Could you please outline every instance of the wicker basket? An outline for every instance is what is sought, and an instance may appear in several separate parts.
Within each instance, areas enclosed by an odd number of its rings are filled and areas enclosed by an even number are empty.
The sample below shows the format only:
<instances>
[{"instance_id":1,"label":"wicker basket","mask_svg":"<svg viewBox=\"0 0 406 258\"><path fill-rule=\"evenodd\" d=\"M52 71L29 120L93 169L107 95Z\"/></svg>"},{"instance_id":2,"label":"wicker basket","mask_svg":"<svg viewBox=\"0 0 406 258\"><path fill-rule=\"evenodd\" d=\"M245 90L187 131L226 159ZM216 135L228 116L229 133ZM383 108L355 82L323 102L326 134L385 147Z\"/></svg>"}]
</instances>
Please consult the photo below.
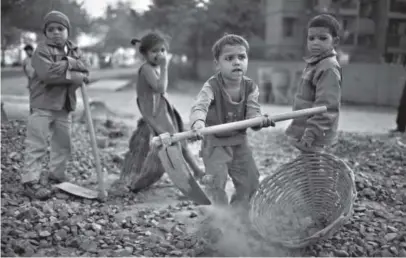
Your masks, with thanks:
<instances>
[{"instance_id":1,"label":"wicker basket","mask_svg":"<svg viewBox=\"0 0 406 258\"><path fill-rule=\"evenodd\" d=\"M324 153L307 153L302 154L292 161L282 166L272 175L267 177L261 182L258 190L251 199L250 219L254 228L265 240L291 248L302 248L330 236L341 227L352 214L353 204L357 195L353 171L347 166L345 162L330 154Z\"/></svg>"}]
</instances>

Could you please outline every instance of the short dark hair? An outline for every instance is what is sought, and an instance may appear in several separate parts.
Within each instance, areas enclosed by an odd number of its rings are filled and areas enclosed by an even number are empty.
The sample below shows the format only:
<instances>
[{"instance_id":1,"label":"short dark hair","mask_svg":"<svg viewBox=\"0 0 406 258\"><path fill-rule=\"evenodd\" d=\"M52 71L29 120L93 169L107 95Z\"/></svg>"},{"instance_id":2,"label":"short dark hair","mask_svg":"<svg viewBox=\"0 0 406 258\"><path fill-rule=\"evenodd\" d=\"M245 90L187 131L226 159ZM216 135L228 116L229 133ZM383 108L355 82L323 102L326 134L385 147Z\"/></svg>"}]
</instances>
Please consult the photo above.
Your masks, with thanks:
<instances>
[{"instance_id":1,"label":"short dark hair","mask_svg":"<svg viewBox=\"0 0 406 258\"><path fill-rule=\"evenodd\" d=\"M140 42L139 51L140 53L144 55L145 54L152 48L156 45L160 43L163 43L169 49L169 45L164 35L159 32L150 32L144 36L140 39L134 38L131 41L131 45L135 45Z\"/></svg>"},{"instance_id":2,"label":"short dark hair","mask_svg":"<svg viewBox=\"0 0 406 258\"><path fill-rule=\"evenodd\" d=\"M29 44L25 45L24 50L23 48L24 51L33 50L33 46Z\"/></svg>"},{"instance_id":3,"label":"short dark hair","mask_svg":"<svg viewBox=\"0 0 406 258\"><path fill-rule=\"evenodd\" d=\"M341 33L341 26L337 19L333 16L329 14L319 14L312 18L309 22L307 27L309 28L314 27L321 27L328 28L330 32L333 37L339 37Z\"/></svg>"},{"instance_id":4,"label":"short dark hair","mask_svg":"<svg viewBox=\"0 0 406 258\"><path fill-rule=\"evenodd\" d=\"M236 45L240 45L245 47L248 53L249 49L249 44L246 39L241 36L234 34L225 34L224 36L217 40L214 44L212 48L212 53L216 61L217 60L218 60L221 53L225 45L232 45L232 46Z\"/></svg>"}]
</instances>

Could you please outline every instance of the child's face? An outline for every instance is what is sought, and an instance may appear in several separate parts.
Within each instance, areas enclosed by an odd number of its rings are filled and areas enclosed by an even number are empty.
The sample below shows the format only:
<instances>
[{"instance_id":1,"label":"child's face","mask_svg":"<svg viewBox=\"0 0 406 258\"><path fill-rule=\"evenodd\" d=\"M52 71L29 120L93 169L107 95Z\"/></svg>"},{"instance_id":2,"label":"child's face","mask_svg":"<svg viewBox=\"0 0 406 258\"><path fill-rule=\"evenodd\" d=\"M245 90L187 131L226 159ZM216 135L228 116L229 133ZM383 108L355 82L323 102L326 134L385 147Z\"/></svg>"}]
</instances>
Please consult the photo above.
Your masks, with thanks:
<instances>
[{"instance_id":1,"label":"child's face","mask_svg":"<svg viewBox=\"0 0 406 258\"><path fill-rule=\"evenodd\" d=\"M248 62L248 58L247 51L245 47L241 45L225 45L220 54L219 58L215 62L217 68L221 73L225 77L232 80L240 80L245 74L247 70Z\"/></svg>"},{"instance_id":2,"label":"child's face","mask_svg":"<svg viewBox=\"0 0 406 258\"><path fill-rule=\"evenodd\" d=\"M313 55L317 55L323 52L334 48L335 44L335 41L331 34L329 29L324 27L312 27L308 29L307 46L309 52Z\"/></svg>"},{"instance_id":3,"label":"child's face","mask_svg":"<svg viewBox=\"0 0 406 258\"><path fill-rule=\"evenodd\" d=\"M28 57L32 57L33 51L34 50L29 49L25 51L27 52L26 53Z\"/></svg>"},{"instance_id":4,"label":"child's face","mask_svg":"<svg viewBox=\"0 0 406 258\"><path fill-rule=\"evenodd\" d=\"M64 45L68 38L68 32L67 28L59 23L50 23L46 28L46 37L50 39L54 42L59 45Z\"/></svg>"},{"instance_id":5,"label":"child's face","mask_svg":"<svg viewBox=\"0 0 406 258\"><path fill-rule=\"evenodd\" d=\"M158 44L157 44L149 50L148 51L146 54L146 58L148 62L154 65L158 65L160 61L160 58L166 58L167 53L167 49L164 43L160 43Z\"/></svg>"}]
</instances>

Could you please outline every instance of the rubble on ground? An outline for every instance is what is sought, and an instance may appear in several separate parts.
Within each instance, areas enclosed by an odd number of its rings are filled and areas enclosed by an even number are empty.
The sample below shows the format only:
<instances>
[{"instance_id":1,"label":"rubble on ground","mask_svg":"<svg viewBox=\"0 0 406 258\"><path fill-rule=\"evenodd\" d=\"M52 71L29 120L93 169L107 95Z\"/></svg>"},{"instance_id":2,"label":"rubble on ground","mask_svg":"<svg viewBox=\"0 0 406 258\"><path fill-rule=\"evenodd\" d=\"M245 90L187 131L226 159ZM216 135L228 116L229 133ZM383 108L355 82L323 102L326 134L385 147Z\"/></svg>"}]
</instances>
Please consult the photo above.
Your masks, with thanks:
<instances>
[{"instance_id":1,"label":"rubble on ground","mask_svg":"<svg viewBox=\"0 0 406 258\"><path fill-rule=\"evenodd\" d=\"M182 211L197 219L201 216L192 202L182 200L167 179L163 179L155 186L164 189L171 189L176 204L157 208L152 206L139 209L123 219L118 219L117 215L132 206L142 205L147 192L136 194L131 193L118 197L111 196L106 203L82 199L60 192L47 201L33 201L23 196L20 175L22 169L25 131L25 122L10 121L1 125L1 198L1 215L2 219L1 232L1 256L8 256L195 256L210 255L198 237L188 231L188 225L177 219L176 214ZM399 145L393 140L385 136L375 136L341 133L339 142L334 153L346 161L355 172L358 197L354 207L354 215L340 230L329 239L300 251L299 256L406 256L406 149ZM269 174L282 164L290 160L297 154L288 144L281 131L263 131L250 133L251 142L256 148L252 151L262 174ZM73 137L73 158L69 164L68 175L77 183L83 185L92 177L94 166L86 124L74 124ZM106 172L120 174L120 169L115 144L118 139L123 138L127 143L129 135L125 129L115 125L102 123L96 125L97 135L107 137L110 143L104 149L100 149L102 166ZM265 256L281 255L269 253Z\"/></svg>"}]
</instances>

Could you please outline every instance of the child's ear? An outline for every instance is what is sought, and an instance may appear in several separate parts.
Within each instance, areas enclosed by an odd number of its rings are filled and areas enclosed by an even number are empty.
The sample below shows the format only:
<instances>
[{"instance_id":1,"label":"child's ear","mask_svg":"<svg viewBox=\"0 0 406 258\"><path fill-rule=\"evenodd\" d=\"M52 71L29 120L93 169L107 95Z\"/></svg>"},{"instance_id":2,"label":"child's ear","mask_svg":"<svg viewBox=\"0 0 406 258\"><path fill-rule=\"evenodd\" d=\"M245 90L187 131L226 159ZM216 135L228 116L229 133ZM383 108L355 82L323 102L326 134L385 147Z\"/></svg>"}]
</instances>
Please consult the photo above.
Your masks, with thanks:
<instances>
[{"instance_id":1,"label":"child's ear","mask_svg":"<svg viewBox=\"0 0 406 258\"><path fill-rule=\"evenodd\" d=\"M338 46L340 42L340 38L339 37L335 37L333 40L334 47Z\"/></svg>"},{"instance_id":2,"label":"child's ear","mask_svg":"<svg viewBox=\"0 0 406 258\"><path fill-rule=\"evenodd\" d=\"M219 69L219 63L217 59L214 59L213 62L215 71L218 71Z\"/></svg>"}]
</instances>

